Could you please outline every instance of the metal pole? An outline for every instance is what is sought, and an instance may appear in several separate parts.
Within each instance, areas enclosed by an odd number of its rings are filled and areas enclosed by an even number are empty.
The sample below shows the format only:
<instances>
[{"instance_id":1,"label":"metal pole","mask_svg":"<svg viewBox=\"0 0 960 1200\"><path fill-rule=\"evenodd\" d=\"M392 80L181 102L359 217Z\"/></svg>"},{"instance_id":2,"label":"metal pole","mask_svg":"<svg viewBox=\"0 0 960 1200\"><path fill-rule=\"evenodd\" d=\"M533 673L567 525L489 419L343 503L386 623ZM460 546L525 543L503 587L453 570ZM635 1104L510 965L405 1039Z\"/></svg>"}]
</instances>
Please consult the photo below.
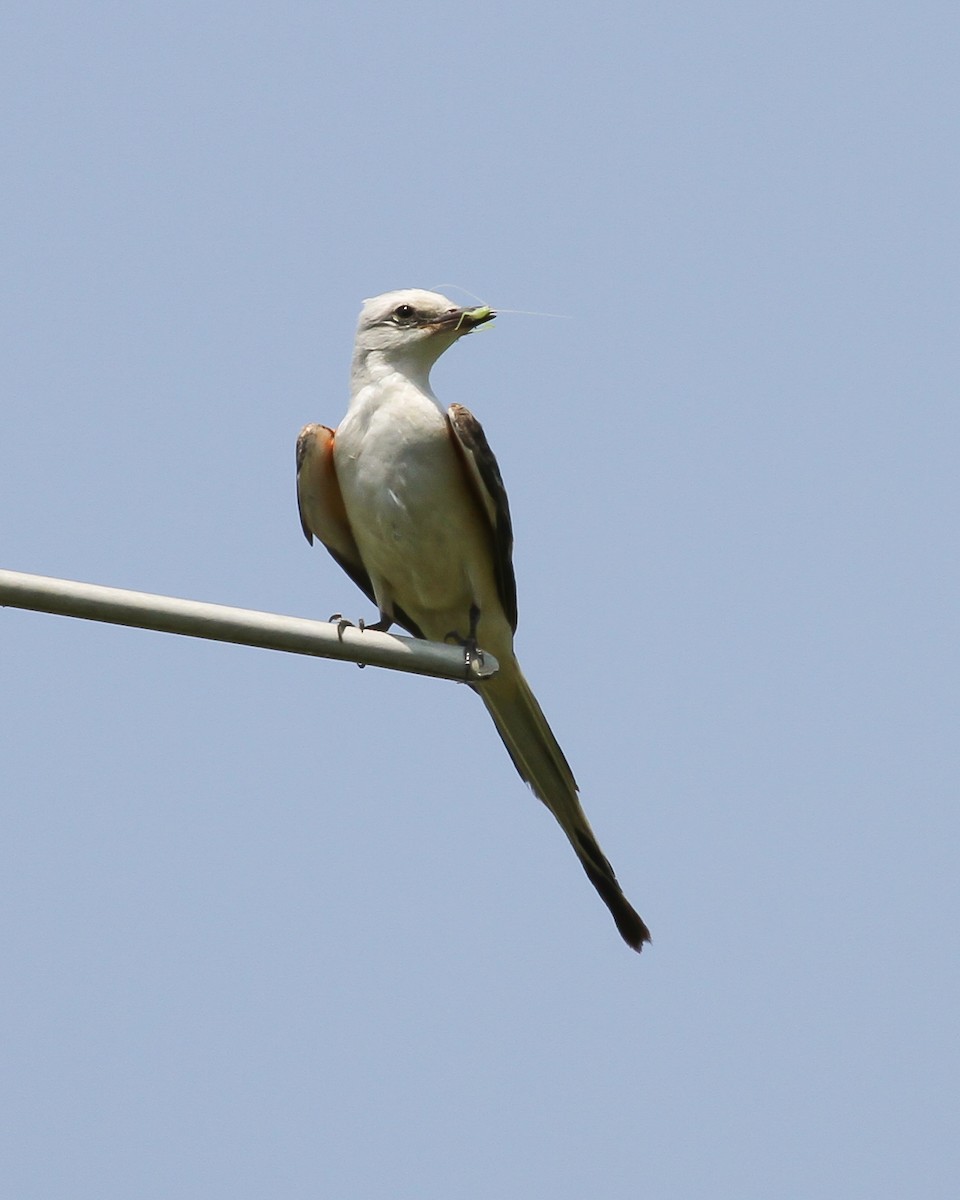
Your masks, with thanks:
<instances>
[{"instance_id":1,"label":"metal pole","mask_svg":"<svg viewBox=\"0 0 960 1200\"><path fill-rule=\"evenodd\" d=\"M0 605L252 646L333 659L458 681L480 682L496 673L499 663L489 654L475 657L468 669L462 647L349 627L340 630L336 624L16 572L0 569Z\"/></svg>"}]
</instances>

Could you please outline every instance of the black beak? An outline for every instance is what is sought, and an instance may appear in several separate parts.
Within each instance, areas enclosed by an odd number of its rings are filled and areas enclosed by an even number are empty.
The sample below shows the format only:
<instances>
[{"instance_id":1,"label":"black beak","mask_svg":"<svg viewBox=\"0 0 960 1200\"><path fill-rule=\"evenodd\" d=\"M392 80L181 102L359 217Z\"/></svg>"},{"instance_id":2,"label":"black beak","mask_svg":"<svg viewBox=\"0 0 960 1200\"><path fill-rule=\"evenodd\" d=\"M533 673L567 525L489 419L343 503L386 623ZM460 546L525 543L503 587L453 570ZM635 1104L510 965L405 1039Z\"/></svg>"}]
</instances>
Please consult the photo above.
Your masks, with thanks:
<instances>
[{"instance_id":1,"label":"black beak","mask_svg":"<svg viewBox=\"0 0 960 1200\"><path fill-rule=\"evenodd\" d=\"M471 309L459 308L451 309L437 320L434 325L443 331L467 333L480 325L492 320L496 317L497 313L488 306L482 306Z\"/></svg>"}]
</instances>

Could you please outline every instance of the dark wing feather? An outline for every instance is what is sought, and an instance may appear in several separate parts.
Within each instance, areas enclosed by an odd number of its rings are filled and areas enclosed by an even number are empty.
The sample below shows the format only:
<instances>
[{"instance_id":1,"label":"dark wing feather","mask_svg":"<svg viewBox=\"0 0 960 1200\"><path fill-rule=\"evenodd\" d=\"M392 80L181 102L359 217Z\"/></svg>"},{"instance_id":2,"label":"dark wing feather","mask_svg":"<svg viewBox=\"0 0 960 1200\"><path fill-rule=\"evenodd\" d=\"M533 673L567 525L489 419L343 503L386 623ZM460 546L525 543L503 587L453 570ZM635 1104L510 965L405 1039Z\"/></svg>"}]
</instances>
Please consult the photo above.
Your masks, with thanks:
<instances>
[{"instance_id":1,"label":"dark wing feather","mask_svg":"<svg viewBox=\"0 0 960 1200\"><path fill-rule=\"evenodd\" d=\"M497 462L480 424L465 406L455 404L449 407L447 415L453 443L461 457L474 492L490 523L498 592L506 615L515 633L517 626L517 598L515 577L512 562L513 536L508 499Z\"/></svg>"}]
</instances>

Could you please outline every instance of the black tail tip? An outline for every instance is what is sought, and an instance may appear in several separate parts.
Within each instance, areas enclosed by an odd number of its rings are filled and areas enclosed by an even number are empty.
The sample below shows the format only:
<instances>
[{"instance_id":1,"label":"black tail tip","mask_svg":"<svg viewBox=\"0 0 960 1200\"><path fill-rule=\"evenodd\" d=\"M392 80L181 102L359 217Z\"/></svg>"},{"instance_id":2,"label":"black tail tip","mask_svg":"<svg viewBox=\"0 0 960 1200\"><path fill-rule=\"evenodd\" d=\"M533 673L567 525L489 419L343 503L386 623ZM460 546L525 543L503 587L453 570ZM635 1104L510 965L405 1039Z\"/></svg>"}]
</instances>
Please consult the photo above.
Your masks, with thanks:
<instances>
[{"instance_id":1,"label":"black tail tip","mask_svg":"<svg viewBox=\"0 0 960 1200\"><path fill-rule=\"evenodd\" d=\"M624 941L637 952L641 952L644 944L652 941L648 927L623 894L614 874L604 859L608 871L602 872L586 859L582 857L581 861L586 873L609 910Z\"/></svg>"},{"instance_id":2,"label":"black tail tip","mask_svg":"<svg viewBox=\"0 0 960 1200\"><path fill-rule=\"evenodd\" d=\"M642 951L644 944L652 942L652 938L648 928L642 919L624 899L627 912L620 913L611 909L617 928L626 944L638 953Z\"/></svg>"},{"instance_id":3,"label":"black tail tip","mask_svg":"<svg viewBox=\"0 0 960 1200\"><path fill-rule=\"evenodd\" d=\"M626 898L608 861L602 853L595 839L589 831L577 831L578 853L584 871L608 908L623 939L634 951L641 952L644 944L653 941L648 927Z\"/></svg>"}]
</instances>

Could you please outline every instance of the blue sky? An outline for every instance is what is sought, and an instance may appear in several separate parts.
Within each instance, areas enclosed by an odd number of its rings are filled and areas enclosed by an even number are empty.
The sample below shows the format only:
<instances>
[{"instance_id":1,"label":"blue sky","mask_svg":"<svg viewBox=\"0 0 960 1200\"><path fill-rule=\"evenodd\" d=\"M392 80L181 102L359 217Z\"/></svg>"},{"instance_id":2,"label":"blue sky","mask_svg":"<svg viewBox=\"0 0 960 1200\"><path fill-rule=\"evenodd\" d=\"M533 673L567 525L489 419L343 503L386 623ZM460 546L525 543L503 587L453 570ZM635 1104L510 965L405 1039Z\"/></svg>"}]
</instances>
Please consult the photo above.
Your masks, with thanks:
<instances>
[{"instance_id":1,"label":"blue sky","mask_svg":"<svg viewBox=\"0 0 960 1200\"><path fill-rule=\"evenodd\" d=\"M624 947L555 825L520 783L477 698L455 685L9 610L0 613L3 981L5 1174L17 1199L132 1197L676 1198L956 1196L958 703L957 11L955 5L779 4L442 5L33 3L8 3L0 17L3 436L0 440L1 567L308 616L368 612L349 580L301 538L293 493L293 443L302 423L342 417L353 328L362 298L394 287L448 285L499 307L565 314L563 319L510 315L451 350L433 373L438 395L474 409L498 455L515 514L521 661L577 774L592 823L655 940L639 959Z\"/></svg>"}]
</instances>

